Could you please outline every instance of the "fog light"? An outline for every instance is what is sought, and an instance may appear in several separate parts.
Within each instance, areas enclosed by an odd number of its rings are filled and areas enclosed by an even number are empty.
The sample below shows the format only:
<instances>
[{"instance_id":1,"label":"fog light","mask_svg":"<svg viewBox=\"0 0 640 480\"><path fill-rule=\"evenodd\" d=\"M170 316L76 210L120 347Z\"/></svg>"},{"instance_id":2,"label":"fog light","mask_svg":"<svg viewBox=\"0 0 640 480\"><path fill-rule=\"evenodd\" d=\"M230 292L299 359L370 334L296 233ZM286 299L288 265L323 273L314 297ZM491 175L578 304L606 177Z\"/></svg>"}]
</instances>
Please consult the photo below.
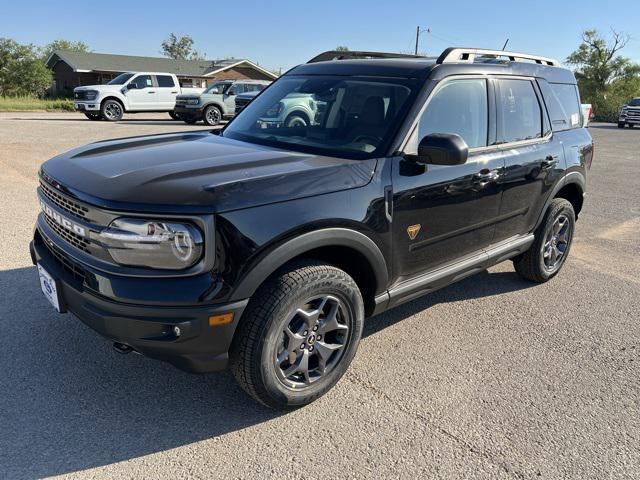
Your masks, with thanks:
<instances>
[{"instance_id":1,"label":"fog light","mask_svg":"<svg viewBox=\"0 0 640 480\"><path fill-rule=\"evenodd\" d=\"M210 316L209 319L209 325L211 326L215 326L228 324L232 322L234 317L233 311L229 313L227 313L218 315Z\"/></svg>"},{"instance_id":2,"label":"fog light","mask_svg":"<svg viewBox=\"0 0 640 480\"><path fill-rule=\"evenodd\" d=\"M173 330L174 334L176 337L180 337L181 333L181 331L179 327L178 326L174 326Z\"/></svg>"}]
</instances>

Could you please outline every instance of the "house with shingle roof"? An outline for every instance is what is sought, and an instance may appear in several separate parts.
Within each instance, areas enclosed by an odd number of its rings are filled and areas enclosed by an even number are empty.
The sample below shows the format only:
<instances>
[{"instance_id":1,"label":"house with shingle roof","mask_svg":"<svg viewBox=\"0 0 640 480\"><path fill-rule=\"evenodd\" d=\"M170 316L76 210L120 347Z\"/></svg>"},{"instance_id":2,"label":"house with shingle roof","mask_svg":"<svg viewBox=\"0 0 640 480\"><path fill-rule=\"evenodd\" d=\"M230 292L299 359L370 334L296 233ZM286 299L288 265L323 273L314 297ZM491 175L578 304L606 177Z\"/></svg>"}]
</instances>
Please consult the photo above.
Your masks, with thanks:
<instances>
[{"instance_id":1,"label":"house with shingle roof","mask_svg":"<svg viewBox=\"0 0 640 480\"><path fill-rule=\"evenodd\" d=\"M78 52L57 50L50 55L46 62L47 67L53 71L54 82L52 88L52 93L70 92L76 87L86 85L104 84L124 72L134 72L141 71L171 73L176 74L182 87L195 87L204 88L218 80L237 79L274 80L278 76L271 72L246 59L200 60L177 60L169 58L121 55L87 52Z\"/></svg>"}]
</instances>

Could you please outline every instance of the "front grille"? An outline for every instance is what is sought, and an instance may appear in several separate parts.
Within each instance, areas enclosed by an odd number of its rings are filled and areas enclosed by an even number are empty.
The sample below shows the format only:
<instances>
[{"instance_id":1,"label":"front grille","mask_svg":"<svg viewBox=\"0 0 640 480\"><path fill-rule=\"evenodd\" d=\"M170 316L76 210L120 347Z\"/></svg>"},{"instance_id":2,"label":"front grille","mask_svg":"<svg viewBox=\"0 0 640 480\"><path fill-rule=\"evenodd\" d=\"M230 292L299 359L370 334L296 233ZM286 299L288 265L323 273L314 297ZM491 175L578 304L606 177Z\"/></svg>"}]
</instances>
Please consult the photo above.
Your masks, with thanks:
<instances>
[{"instance_id":1,"label":"front grille","mask_svg":"<svg viewBox=\"0 0 640 480\"><path fill-rule=\"evenodd\" d=\"M44 212L44 218L49 227L56 232L55 233L68 243L77 248L85 252L90 253L89 246L89 241L73 232L63 227L57 223L52 219Z\"/></svg>"},{"instance_id":2,"label":"front grille","mask_svg":"<svg viewBox=\"0 0 640 480\"><path fill-rule=\"evenodd\" d=\"M46 236L40 232L38 232L42 240L42 243L47 249L55 261L59 264L69 273L73 276L73 278L81 283L83 283L86 277L86 273L81 267L71 260L50 240Z\"/></svg>"},{"instance_id":3,"label":"front grille","mask_svg":"<svg viewBox=\"0 0 640 480\"><path fill-rule=\"evenodd\" d=\"M627 118L640 119L640 110L627 110L626 114Z\"/></svg>"},{"instance_id":4,"label":"front grille","mask_svg":"<svg viewBox=\"0 0 640 480\"><path fill-rule=\"evenodd\" d=\"M85 218L88 211L87 208L64 197L42 181L40 181L40 184L42 191L47 198L56 205L67 212L72 214L80 218Z\"/></svg>"}]
</instances>

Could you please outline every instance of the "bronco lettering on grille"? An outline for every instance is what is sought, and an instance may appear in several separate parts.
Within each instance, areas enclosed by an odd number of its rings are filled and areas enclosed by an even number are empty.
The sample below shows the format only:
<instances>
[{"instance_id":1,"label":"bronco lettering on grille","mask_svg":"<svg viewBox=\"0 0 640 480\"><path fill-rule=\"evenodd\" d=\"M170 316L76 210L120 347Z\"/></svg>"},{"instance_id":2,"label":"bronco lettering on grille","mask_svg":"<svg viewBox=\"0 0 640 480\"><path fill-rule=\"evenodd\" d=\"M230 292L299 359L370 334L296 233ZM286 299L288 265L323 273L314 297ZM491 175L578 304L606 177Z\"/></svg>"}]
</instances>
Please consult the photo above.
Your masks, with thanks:
<instances>
[{"instance_id":1,"label":"bronco lettering on grille","mask_svg":"<svg viewBox=\"0 0 640 480\"><path fill-rule=\"evenodd\" d=\"M73 232L78 235L83 237L87 237L86 229L83 227L69 220L58 213L42 201L40 201L41 207L44 213L48 216L54 221L61 226Z\"/></svg>"}]
</instances>

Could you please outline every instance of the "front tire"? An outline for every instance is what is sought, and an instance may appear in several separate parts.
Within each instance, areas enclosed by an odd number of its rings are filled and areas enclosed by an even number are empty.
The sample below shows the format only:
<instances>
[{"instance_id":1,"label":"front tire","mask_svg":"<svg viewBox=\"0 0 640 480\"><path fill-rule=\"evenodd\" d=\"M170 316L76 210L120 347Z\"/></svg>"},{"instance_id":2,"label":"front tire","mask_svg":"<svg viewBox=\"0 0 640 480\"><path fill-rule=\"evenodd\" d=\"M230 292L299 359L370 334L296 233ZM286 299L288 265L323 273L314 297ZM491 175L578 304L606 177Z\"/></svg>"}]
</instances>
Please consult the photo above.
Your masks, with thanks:
<instances>
[{"instance_id":1,"label":"front tire","mask_svg":"<svg viewBox=\"0 0 640 480\"><path fill-rule=\"evenodd\" d=\"M354 280L345 272L333 266L313 261L294 264L275 274L261 286L251 300L236 333L231 353L231 368L237 381L246 392L262 404L277 409L291 409L311 403L332 388L344 374L355 354L362 334L364 311L362 296Z\"/></svg>"},{"instance_id":2,"label":"front tire","mask_svg":"<svg viewBox=\"0 0 640 480\"><path fill-rule=\"evenodd\" d=\"M306 114L298 112L293 112L286 117L285 122L285 126L289 128L298 127L305 127L310 125L310 121Z\"/></svg>"},{"instance_id":3,"label":"front tire","mask_svg":"<svg viewBox=\"0 0 640 480\"><path fill-rule=\"evenodd\" d=\"M575 226L575 214L572 204L564 198L554 198L550 205L541 224L536 231L534 242L527 252L516 257L513 261L516 272L522 277L534 282L543 283L554 277L560 270L566 261L570 250Z\"/></svg>"},{"instance_id":4,"label":"front tire","mask_svg":"<svg viewBox=\"0 0 640 480\"><path fill-rule=\"evenodd\" d=\"M124 114L124 110L122 106L118 101L109 99L102 103L101 110L101 115L105 120L113 122L121 120Z\"/></svg>"},{"instance_id":5,"label":"front tire","mask_svg":"<svg viewBox=\"0 0 640 480\"><path fill-rule=\"evenodd\" d=\"M220 109L213 105L209 105L211 106L206 107L203 113L203 119L204 123L210 126L214 126L220 123L222 119L222 113Z\"/></svg>"},{"instance_id":6,"label":"front tire","mask_svg":"<svg viewBox=\"0 0 640 480\"><path fill-rule=\"evenodd\" d=\"M173 111L169 111L171 112L168 112L169 116L174 120L181 120L180 115Z\"/></svg>"},{"instance_id":7,"label":"front tire","mask_svg":"<svg viewBox=\"0 0 640 480\"><path fill-rule=\"evenodd\" d=\"M625 127L625 123L623 122L618 122L618 128L623 128Z\"/></svg>"}]
</instances>

